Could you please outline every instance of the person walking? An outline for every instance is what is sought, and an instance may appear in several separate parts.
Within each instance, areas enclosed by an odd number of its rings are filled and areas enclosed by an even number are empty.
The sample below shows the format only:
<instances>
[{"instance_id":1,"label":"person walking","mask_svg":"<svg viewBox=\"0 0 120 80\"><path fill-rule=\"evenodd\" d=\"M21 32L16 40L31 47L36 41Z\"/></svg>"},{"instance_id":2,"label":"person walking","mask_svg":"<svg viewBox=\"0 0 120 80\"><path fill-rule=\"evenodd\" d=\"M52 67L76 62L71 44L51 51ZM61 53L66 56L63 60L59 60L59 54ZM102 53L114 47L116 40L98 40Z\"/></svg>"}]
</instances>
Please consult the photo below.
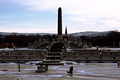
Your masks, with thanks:
<instances>
[{"instance_id":1,"label":"person walking","mask_svg":"<svg viewBox=\"0 0 120 80\"><path fill-rule=\"evenodd\" d=\"M67 70L67 73L70 73L71 76L73 73L73 66L71 66L68 72Z\"/></svg>"},{"instance_id":2,"label":"person walking","mask_svg":"<svg viewBox=\"0 0 120 80\"><path fill-rule=\"evenodd\" d=\"M18 72L22 71L20 69L20 64L18 64Z\"/></svg>"},{"instance_id":3,"label":"person walking","mask_svg":"<svg viewBox=\"0 0 120 80\"><path fill-rule=\"evenodd\" d=\"M48 71L48 65L46 63L45 67L45 71Z\"/></svg>"}]
</instances>

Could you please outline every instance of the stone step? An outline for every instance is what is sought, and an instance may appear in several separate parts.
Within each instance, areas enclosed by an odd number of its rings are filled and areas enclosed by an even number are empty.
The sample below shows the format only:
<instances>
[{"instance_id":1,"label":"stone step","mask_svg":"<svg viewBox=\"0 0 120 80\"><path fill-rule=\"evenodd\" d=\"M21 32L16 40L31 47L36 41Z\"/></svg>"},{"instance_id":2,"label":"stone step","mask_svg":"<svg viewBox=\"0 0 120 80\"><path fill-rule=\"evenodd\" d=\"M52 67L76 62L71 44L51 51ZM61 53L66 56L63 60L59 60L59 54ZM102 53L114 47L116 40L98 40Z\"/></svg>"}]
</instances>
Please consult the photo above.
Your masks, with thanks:
<instances>
[{"instance_id":1,"label":"stone step","mask_svg":"<svg viewBox=\"0 0 120 80\"><path fill-rule=\"evenodd\" d=\"M60 60L52 60L54 61L50 60L46 60L42 62L45 63L60 63Z\"/></svg>"},{"instance_id":2,"label":"stone step","mask_svg":"<svg viewBox=\"0 0 120 80\"><path fill-rule=\"evenodd\" d=\"M61 56L46 56L46 58L61 58Z\"/></svg>"},{"instance_id":3,"label":"stone step","mask_svg":"<svg viewBox=\"0 0 120 80\"><path fill-rule=\"evenodd\" d=\"M61 55L46 55L46 57L61 57Z\"/></svg>"},{"instance_id":4,"label":"stone step","mask_svg":"<svg viewBox=\"0 0 120 80\"><path fill-rule=\"evenodd\" d=\"M56 60L56 59L60 60L62 58L60 57L46 57L47 61L48 59L51 60Z\"/></svg>"},{"instance_id":5,"label":"stone step","mask_svg":"<svg viewBox=\"0 0 120 80\"><path fill-rule=\"evenodd\" d=\"M64 65L64 63L38 63L35 65Z\"/></svg>"},{"instance_id":6,"label":"stone step","mask_svg":"<svg viewBox=\"0 0 120 80\"><path fill-rule=\"evenodd\" d=\"M55 53L51 52L53 53L48 53L48 55L61 55L61 53Z\"/></svg>"}]
</instances>

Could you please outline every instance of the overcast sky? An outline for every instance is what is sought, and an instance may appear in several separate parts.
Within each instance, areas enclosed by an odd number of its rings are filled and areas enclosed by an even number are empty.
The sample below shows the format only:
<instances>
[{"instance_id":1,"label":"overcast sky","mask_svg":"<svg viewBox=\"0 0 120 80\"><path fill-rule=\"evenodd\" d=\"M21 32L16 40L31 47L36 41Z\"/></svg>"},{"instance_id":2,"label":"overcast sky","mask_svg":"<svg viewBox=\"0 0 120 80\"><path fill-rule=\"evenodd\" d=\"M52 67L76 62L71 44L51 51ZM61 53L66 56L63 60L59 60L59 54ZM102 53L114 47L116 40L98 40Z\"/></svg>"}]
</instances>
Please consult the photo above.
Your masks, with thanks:
<instances>
[{"instance_id":1,"label":"overcast sky","mask_svg":"<svg viewBox=\"0 0 120 80\"><path fill-rule=\"evenodd\" d=\"M58 7L60 7L62 8L63 18L63 34L66 25L68 29L68 33L80 32L87 31L103 31L116 30L120 30L120 0L0 0L0 32L16 32L39 33L57 33L57 11Z\"/></svg>"}]
</instances>

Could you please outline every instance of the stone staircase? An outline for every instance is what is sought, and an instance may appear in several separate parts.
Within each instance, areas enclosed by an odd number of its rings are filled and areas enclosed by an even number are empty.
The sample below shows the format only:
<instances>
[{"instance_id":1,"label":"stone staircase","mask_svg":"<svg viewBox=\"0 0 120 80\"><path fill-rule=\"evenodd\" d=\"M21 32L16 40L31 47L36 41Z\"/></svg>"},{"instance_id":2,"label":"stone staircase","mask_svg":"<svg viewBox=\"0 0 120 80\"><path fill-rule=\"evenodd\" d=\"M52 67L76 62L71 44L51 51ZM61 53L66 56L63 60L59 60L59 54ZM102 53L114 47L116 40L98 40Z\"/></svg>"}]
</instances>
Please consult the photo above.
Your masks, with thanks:
<instances>
[{"instance_id":1,"label":"stone staircase","mask_svg":"<svg viewBox=\"0 0 120 80\"><path fill-rule=\"evenodd\" d=\"M46 66L51 65L63 65L63 63L60 63L61 59L61 54L63 53L59 52L49 52L45 57L45 58L42 63L39 63L35 64L40 66L37 67L37 71L35 72L39 73L47 71L46 70Z\"/></svg>"},{"instance_id":2,"label":"stone staircase","mask_svg":"<svg viewBox=\"0 0 120 80\"><path fill-rule=\"evenodd\" d=\"M54 65L62 65L64 64L60 63L61 59L61 54L63 53L59 52L49 52L47 56L46 54L45 61L44 59L43 64Z\"/></svg>"},{"instance_id":3,"label":"stone staircase","mask_svg":"<svg viewBox=\"0 0 120 80\"><path fill-rule=\"evenodd\" d=\"M61 59L61 54L63 53L59 52L49 52L45 57L45 58L42 63L37 63L37 65L63 65L63 63L60 63Z\"/></svg>"},{"instance_id":4,"label":"stone staircase","mask_svg":"<svg viewBox=\"0 0 120 80\"><path fill-rule=\"evenodd\" d=\"M59 62L62 60L61 57L64 47L65 49L64 43L60 41L61 42L57 41L59 42L54 43L47 52L46 51L45 57L42 63L35 64L37 65L41 65L37 67L37 71L35 72L44 72L48 69L46 69L48 65L62 65L64 64Z\"/></svg>"}]
</instances>

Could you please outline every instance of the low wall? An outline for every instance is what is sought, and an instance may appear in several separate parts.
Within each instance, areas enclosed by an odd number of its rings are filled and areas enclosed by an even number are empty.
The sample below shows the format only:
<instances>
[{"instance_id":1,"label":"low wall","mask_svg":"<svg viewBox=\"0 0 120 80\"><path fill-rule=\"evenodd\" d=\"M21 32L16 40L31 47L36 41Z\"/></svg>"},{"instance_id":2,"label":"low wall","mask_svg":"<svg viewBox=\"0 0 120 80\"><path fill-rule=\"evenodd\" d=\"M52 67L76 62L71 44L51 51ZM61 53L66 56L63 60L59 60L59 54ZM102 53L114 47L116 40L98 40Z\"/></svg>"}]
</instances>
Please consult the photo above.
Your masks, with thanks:
<instances>
[{"instance_id":1,"label":"low wall","mask_svg":"<svg viewBox=\"0 0 120 80\"><path fill-rule=\"evenodd\" d=\"M99 63L97 62L103 63L101 62L107 63L111 63L115 62L120 61L120 51L105 51L101 50L103 51L99 50L73 50L75 51L64 52L61 57L63 59L61 60L70 61L84 62L87 63L85 62L95 63ZM11 51L7 50L7 52L5 49L4 51L0 51L0 62L21 62L36 61L41 61L44 57L43 53L42 55L43 51L45 54L44 50L9 50Z\"/></svg>"},{"instance_id":2,"label":"low wall","mask_svg":"<svg viewBox=\"0 0 120 80\"><path fill-rule=\"evenodd\" d=\"M38 61L42 60L43 54L42 56L43 50L2 50L4 51L0 51L0 62L23 62L34 61Z\"/></svg>"},{"instance_id":3,"label":"low wall","mask_svg":"<svg viewBox=\"0 0 120 80\"><path fill-rule=\"evenodd\" d=\"M104 51L98 50L100 51L96 50L76 50L78 51L68 52L63 53L62 59L67 61L71 61L84 62L99 63L97 62L102 63L105 62L103 63L115 62L120 61L120 51Z\"/></svg>"}]
</instances>

